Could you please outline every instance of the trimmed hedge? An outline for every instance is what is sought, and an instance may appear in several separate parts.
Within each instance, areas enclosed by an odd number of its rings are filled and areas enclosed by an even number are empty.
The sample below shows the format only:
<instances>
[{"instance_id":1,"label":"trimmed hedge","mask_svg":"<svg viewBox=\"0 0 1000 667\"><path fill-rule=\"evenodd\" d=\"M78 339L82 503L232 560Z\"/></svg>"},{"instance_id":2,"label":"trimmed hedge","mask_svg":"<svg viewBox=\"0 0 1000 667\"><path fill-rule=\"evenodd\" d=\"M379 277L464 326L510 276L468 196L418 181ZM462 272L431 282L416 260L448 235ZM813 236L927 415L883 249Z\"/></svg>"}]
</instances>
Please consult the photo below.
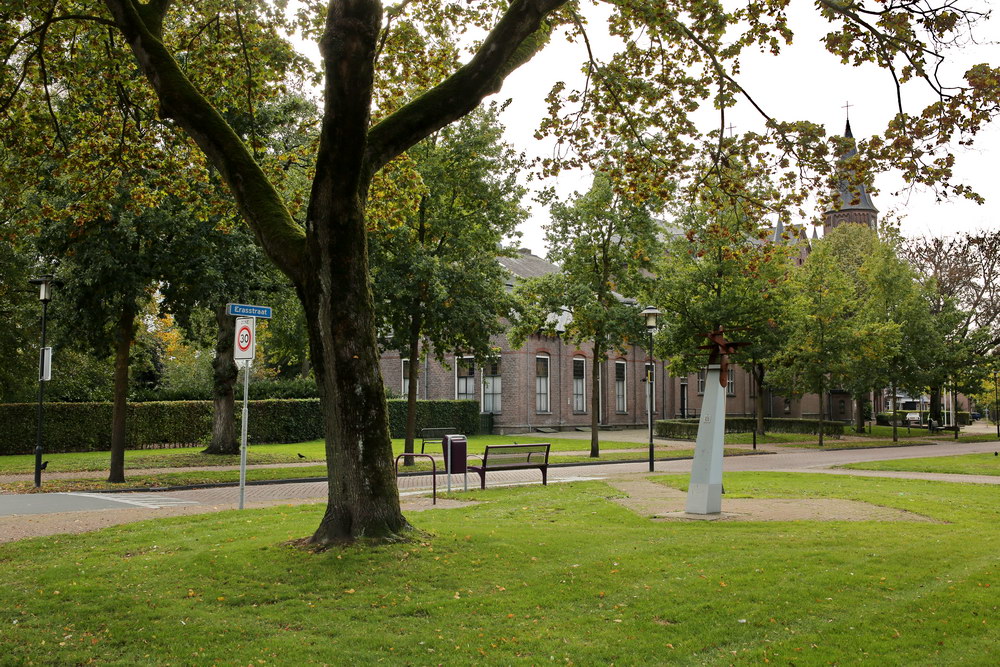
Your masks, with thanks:
<instances>
[{"instance_id":1,"label":"trimmed hedge","mask_svg":"<svg viewBox=\"0 0 1000 667\"><path fill-rule=\"evenodd\" d=\"M174 401L129 404L126 422L127 448L139 448L159 444L197 444L205 442L211 432L212 406L211 401ZM101 451L110 449L112 403L47 403L44 407L43 445L48 452ZM323 424L318 399L251 400L248 407L250 415L248 438L251 443L294 442L323 438ZM36 436L37 404L0 404L0 454L31 454L34 450ZM417 429L444 425L457 427L461 432L470 435L478 433L480 422L478 402L473 401L417 401ZM405 435L406 400L388 400L390 432L393 438ZM239 428L241 402L237 401L236 412L237 432Z\"/></svg>"},{"instance_id":2,"label":"trimmed hedge","mask_svg":"<svg viewBox=\"0 0 1000 667\"><path fill-rule=\"evenodd\" d=\"M655 424L655 432L658 437L681 439L696 439L700 419L684 419L682 420L658 420ZM811 435L818 433L819 420L778 418L764 418L765 431L773 433L797 433ZM754 430L757 421L752 417L725 417L725 433L748 433ZM844 434L844 423L835 421L823 421L824 435L839 438Z\"/></svg>"},{"instance_id":3,"label":"trimmed hedge","mask_svg":"<svg viewBox=\"0 0 1000 667\"><path fill-rule=\"evenodd\" d=\"M470 400L432 400L432 401L416 401L416 435L423 428L445 427L452 426L457 428L460 433L470 435L480 433L480 417L479 402ZM397 438L405 437L407 406L406 399L392 399L387 401L389 410L389 426L392 437Z\"/></svg>"}]
</instances>

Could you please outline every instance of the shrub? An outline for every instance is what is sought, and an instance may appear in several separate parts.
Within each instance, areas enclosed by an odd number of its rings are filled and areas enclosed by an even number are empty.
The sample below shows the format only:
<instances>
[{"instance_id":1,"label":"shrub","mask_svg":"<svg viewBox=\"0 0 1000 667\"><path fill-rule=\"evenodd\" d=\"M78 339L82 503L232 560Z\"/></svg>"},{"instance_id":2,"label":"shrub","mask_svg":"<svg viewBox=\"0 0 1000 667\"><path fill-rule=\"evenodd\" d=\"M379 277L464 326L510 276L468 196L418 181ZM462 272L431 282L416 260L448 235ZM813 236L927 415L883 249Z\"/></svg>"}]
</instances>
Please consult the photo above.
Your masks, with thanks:
<instances>
[{"instance_id":1,"label":"shrub","mask_svg":"<svg viewBox=\"0 0 1000 667\"><path fill-rule=\"evenodd\" d=\"M480 428L480 414L478 402L467 400L439 400L435 401L416 401L416 430L415 435L419 435L420 428L454 427L461 433L468 435L477 434ZM390 434L396 438L405 437L407 403L405 399L388 400Z\"/></svg>"},{"instance_id":2,"label":"shrub","mask_svg":"<svg viewBox=\"0 0 1000 667\"><path fill-rule=\"evenodd\" d=\"M202 442L211 429L212 405L211 401L166 401L129 404L126 420L126 447L137 448L158 444L196 444ZM110 449L112 403L45 403L43 445L48 452L99 451ZM323 423L318 399L293 399L253 400L248 405L250 418L248 440L253 443L293 442L323 438ZM0 405L0 422L5 428L0 431L0 455L33 453L36 437L37 404L29 403ZM417 401L417 429L448 425L468 435L478 433L480 422L478 403L474 401ZM406 400L388 401L390 432L393 438L405 435ZM236 409L236 418L239 431L240 410Z\"/></svg>"},{"instance_id":3,"label":"shrub","mask_svg":"<svg viewBox=\"0 0 1000 667\"><path fill-rule=\"evenodd\" d=\"M656 436L660 437L682 439L696 439L699 419L686 419L684 420L658 420L655 425ZM771 418L764 418L765 430L772 433L789 433L814 434L818 432L819 420L803 419ZM725 433L745 433L754 431L756 420L752 417L726 417ZM823 426L825 435L838 438L844 434L844 423L832 421L824 421Z\"/></svg>"}]
</instances>

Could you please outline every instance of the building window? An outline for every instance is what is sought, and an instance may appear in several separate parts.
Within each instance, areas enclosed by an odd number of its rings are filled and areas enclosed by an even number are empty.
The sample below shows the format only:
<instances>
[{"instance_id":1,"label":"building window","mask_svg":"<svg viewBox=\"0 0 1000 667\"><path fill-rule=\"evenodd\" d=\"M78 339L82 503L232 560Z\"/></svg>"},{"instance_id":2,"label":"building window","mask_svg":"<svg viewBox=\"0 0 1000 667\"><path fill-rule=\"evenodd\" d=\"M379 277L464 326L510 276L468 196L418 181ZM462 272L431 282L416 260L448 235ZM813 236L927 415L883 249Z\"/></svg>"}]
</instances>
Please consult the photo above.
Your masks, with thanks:
<instances>
[{"instance_id":1,"label":"building window","mask_svg":"<svg viewBox=\"0 0 1000 667\"><path fill-rule=\"evenodd\" d=\"M624 361L615 361L615 388L616 410L619 413L625 413L627 410L626 393L626 375L627 363Z\"/></svg>"},{"instance_id":2,"label":"building window","mask_svg":"<svg viewBox=\"0 0 1000 667\"><path fill-rule=\"evenodd\" d=\"M475 366L473 357L461 357L456 359L456 400L476 400L477 396L475 377Z\"/></svg>"},{"instance_id":3,"label":"building window","mask_svg":"<svg viewBox=\"0 0 1000 667\"><path fill-rule=\"evenodd\" d=\"M839 409L840 415L845 415L846 413L846 405L845 400L841 399L839 401Z\"/></svg>"},{"instance_id":4,"label":"building window","mask_svg":"<svg viewBox=\"0 0 1000 667\"><path fill-rule=\"evenodd\" d=\"M697 395L704 395L705 389L706 371L698 371L697 376Z\"/></svg>"},{"instance_id":5,"label":"building window","mask_svg":"<svg viewBox=\"0 0 1000 667\"><path fill-rule=\"evenodd\" d=\"M500 360L489 363L484 366L482 412L487 413L501 413L501 394L502 388L500 368Z\"/></svg>"},{"instance_id":6,"label":"building window","mask_svg":"<svg viewBox=\"0 0 1000 667\"><path fill-rule=\"evenodd\" d=\"M736 396L735 375L735 369L733 366L729 366L727 372L727 383L726 394L729 396Z\"/></svg>"},{"instance_id":7,"label":"building window","mask_svg":"<svg viewBox=\"0 0 1000 667\"><path fill-rule=\"evenodd\" d=\"M573 392L572 396L573 404L573 411L581 413L586 411L585 392L585 369L586 363L585 359L579 358L573 358Z\"/></svg>"},{"instance_id":8,"label":"building window","mask_svg":"<svg viewBox=\"0 0 1000 667\"><path fill-rule=\"evenodd\" d=\"M409 365L410 363L408 359L402 359L401 364L401 380L402 396L407 398L409 387L409 373L410 369Z\"/></svg>"},{"instance_id":9,"label":"building window","mask_svg":"<svg viewBox=\"0 0 1000 667\"><path fill-rule=\"evenodd\" d=\"M655 364L651 363L646 363L644 366L644 380L650 383L646 389L648 396L647 402L651 403L651 410L655 413L656 409L655 400L656 396L655 387Z\"/></svg>"},{"instance_id":10,"label":"building window","mask_svg":"<svg viewBox=\"0 0 1000 667\"><path fill-rule=\"evenodd\" d=\"M549 379L549 355L540 355L536 357L536 411L540 413L550 413Z\"/></svg>"}]
</instances>

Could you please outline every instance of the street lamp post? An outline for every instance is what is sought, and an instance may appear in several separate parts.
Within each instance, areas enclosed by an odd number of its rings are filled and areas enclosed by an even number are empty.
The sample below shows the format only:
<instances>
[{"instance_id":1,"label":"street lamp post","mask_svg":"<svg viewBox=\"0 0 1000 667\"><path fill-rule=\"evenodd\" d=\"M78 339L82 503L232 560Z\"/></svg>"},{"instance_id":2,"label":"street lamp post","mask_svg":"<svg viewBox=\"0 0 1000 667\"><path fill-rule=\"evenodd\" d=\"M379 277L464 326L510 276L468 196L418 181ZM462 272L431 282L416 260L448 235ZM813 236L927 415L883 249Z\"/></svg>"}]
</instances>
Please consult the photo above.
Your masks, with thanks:
<instances>
[{"instance_id":1,"label":"street lamp post","mask_svg":"<svg viewBox=\"0 0 1000 667\"><path fill-rule=\"evenodd\" d=\"M47 307L50 300L53 281L53 275L44 275L39 277L30 279L29 284L39 285L39 299L42 304L41 331L39 357L39 382L37 416L34 483L35 488L39 488L41 484L41 479L43 448L43 406L45 382L51 378L51 349L46 347L46 333Z\"/></svg>"},{"instance_id":2,"label":"street lamp post","mask_svg":"<svg viewBox=\"0 0 1000 667\"><path fill-rule=\"evenodd\" d=\"M642 311L648 335L648 346L649 364L647 365L646 380L647 408L649 443L649 471L654 472L653 409L653 381L655 369L653 350L653 336L656 329L660 311L653 306L649 306Z\"/></svg>"}]
</instances>

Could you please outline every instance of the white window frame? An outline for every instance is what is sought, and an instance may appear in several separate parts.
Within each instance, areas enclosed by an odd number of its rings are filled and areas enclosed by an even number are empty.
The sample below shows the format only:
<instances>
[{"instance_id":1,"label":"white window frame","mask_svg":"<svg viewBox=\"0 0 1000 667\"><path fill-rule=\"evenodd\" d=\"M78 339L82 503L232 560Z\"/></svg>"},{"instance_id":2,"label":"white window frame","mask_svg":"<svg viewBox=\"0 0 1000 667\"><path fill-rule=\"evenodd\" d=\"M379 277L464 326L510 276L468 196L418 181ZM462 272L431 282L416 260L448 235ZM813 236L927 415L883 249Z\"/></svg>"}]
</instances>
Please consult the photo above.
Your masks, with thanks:
<instances>
[{"instance_id":1,"label":"white window frame","mask_svg":"<svg viewBox=\"0 0 1000 667\"><path fill-rule=\"evenodd\" d=\"M727 370L727 379L726 396L736 396L735 367L730 365Z\"/></svg>"},{"instance_id":2,"label":"white window frame","mask_svg":"<svg viewBox=\"0 0 1000 667\"><path fill-rule=\"evenodd\" d=\"M535 385L536 413L543 414L551 414L551 357L547 354L537 354L535 358ZM545 364L546 376L542 376L538 375L538 371L539 361L544 359Z\"/></svg>"},{"instance_id":3,"label":"white window frame","mask_svg":"<svg viewBox=\"0 0 1000 667\"><path fill-rule=\"evenodd\" d=\"M476 373L475 359L471 356L455 356L455 400L477 400L478 393L475 381ZM471 375L459 375L459 371L464 362L472 371ZM465 391L459 392L460 384Z\"/></svg>"},{"instance_id":4,"label":"white window frame","mask_svg":"<svg viewBox=\"0 0 1000 667\"><path fill-rule=\"evenodd\" d=\"M410 361L407 357L400 360L401 368L401 385L402 395L404 398L408 396L408 386L409 380L408 375L409 375L407 367Z\"/></svg>"},{"instance_id":5,"label":"white window frame","mask_svg":"<svg viewBox=\"0 0 1000 667\"><path fill-rule=\"evenodd\" d=\"M706 375L706 371L702 370L697 372L697 395L704 395L705 391Z\"/></svg>"},{"instance_id":6,"label":"white window frame","mask_svg":"<svg viewBox=\"0 0 1000 667\"><path fill-rule=\"evenodd\" d=\"M616 413L627 413L627 369L628 365L627 361L621 360L615 360L615 387ZM621 379L618 376L618 369L622 368Z\"/></svg>"},{"instance_id":7,"label":"white window frame","mask_svg":"<svg viewBox=\"0 0 1000 667\"><path fill-rule=\"evenodd\" d=\"M586 370L587 363L585 358L577 356L572 358L572 405L574 413L587 413L586 388L586 379L587 375ZM576 372L578 365L582 370L582 377L578 378Z\"/></svg>"},{"instance_id":8,"label":"white window frame","mask_svg":"<svg viewBox=\"0 0 1000 667\"><path fill-rule=\"evenodd\" d=\"M501 359L497 359L495 362L489 362L483 366L483 375L481 409L483 413L501 414L502 408L502 370ZM495 367L496 373L493 373ZM486 391L489 387L490 391Z\"/></svg>"}]
</instances>

